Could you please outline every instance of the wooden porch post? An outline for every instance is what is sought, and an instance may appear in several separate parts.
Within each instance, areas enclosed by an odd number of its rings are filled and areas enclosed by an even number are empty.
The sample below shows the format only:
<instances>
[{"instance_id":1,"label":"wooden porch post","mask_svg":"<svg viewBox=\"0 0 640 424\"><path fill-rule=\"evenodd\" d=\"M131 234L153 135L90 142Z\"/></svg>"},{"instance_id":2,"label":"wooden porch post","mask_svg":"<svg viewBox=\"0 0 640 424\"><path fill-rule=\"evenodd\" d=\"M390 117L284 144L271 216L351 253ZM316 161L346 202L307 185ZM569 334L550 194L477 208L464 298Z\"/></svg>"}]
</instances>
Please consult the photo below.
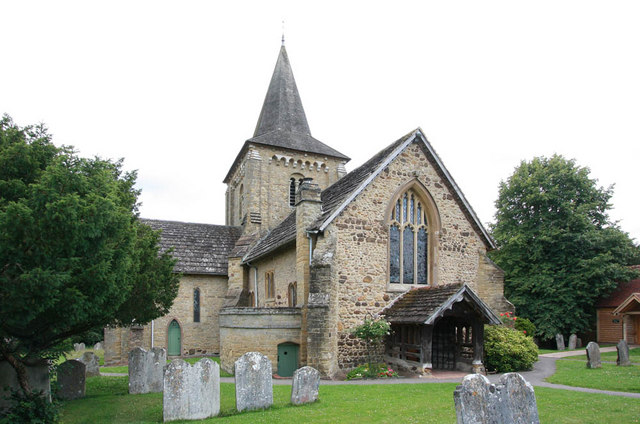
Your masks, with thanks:
<instances>
[{"instance_id":1,"label":"wooden porch post","mask_svg":"<svg viewBox=\"0 0 640 424\"><path fill-rule=\"evenodd\" d=\"M483 356L484 330L484 324L480 320L476 320L473 324L473 332L472 336L473 340L473 363L472 361L473 372L477 374L480 373L484 373L484 367L482 362Z\"/></svg>"},{"instance_id":2,"label":"wooden porch post","mask_svg":"<svg viewBox=\"0 0 640 424\"><path fill-rule=\"evenodd\" d=\"M422 325L421 344L421 350L422 372L425 374L430 374L432 369L432 345L433 325Z\"/></svg>"}]
</instances>

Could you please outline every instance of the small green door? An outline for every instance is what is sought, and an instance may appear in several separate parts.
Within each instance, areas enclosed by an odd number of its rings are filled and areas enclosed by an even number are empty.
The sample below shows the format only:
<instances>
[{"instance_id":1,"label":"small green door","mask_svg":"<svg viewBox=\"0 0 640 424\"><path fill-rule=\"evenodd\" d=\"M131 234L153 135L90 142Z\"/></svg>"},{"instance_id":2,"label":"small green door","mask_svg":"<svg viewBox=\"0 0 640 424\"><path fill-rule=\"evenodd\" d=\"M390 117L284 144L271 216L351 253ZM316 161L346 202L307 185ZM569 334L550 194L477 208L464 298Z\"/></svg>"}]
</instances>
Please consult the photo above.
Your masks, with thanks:
<instances>
[{"instance_id":1,"label":"small green door","mask_svg":"<svg viewBox=\"0 0 640 424\"><path fill-rule=\"evenodd\" d=\"M168 349L167 356L180 356L181 352L181 333L180 326L176 320L174 320L169 324L168 335Z\"/></svg>"},{"instance_id":2,"label":"small green door","mask_svg":"<svg viewBox=\"0 0 640 424\"><path fill-rule=\"evenodd\" d=\"M292 343L284 343L279 345L278 346L278 375L282 377L288 377L293 376L294 371L298 368L298 355L299 345Z\"/></svg>"}]
</instances>

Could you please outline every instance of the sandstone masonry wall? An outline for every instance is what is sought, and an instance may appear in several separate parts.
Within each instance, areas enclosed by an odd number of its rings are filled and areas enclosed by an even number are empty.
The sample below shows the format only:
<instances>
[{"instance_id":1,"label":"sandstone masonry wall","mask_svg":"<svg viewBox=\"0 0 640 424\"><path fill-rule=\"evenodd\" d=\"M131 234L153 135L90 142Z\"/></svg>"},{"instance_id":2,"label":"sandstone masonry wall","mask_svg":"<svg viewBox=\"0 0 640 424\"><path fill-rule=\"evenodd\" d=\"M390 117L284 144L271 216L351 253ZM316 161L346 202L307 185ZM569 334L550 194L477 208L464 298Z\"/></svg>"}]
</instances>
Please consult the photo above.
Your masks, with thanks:
<instances>
[{"instance_id":1,"label":"sandstone masonry wall","mask_svg":"<svg viewBox=\"0 0 640 424\"><path fill-rule=\"evenodd\" d=\"M296 250L294 245L284 250L251 264L257 268L258 307L288 307L288 288L290 283L296 283ZM275 296L271 299L266 299L266 295L265 274L270 271L274 271ZM253 269L250 269L248 291L254 291L254 282L255 274Z\"/></svg>"}]
</instances>

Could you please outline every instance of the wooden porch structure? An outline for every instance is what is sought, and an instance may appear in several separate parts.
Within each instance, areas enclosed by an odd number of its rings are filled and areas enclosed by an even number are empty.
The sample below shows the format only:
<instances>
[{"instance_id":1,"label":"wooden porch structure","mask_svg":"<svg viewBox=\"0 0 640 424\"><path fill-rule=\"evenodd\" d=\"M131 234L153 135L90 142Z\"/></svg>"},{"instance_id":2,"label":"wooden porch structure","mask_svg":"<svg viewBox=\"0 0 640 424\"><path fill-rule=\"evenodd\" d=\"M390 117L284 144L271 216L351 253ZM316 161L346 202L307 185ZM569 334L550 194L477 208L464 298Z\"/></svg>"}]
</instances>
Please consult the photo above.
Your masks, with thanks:
<instances>
[{"instance_id":1,"label":"wooden porch structure","mask_svg":"<svg viewBox=\"0 0 640 424\"><path fill-rule=\"evenodd\" d=\"M387 340L386 357L387 361L408 369L429 373L431 369L454 370L481 372L484 368L482 363L484 324L501 324L499 317L466 285L459 284L423 288L411 290L402 295L382 313L392 325L392 333Z\"/></svg>"}]
</instances>

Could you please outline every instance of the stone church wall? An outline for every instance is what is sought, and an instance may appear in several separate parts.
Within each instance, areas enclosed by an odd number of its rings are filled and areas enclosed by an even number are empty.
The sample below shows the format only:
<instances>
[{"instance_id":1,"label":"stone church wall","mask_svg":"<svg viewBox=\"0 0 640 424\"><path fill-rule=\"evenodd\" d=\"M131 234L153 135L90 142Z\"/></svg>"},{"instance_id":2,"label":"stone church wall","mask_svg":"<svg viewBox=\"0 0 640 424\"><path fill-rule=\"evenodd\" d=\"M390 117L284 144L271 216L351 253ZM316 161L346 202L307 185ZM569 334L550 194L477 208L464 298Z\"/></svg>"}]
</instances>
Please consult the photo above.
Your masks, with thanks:
<instances>
[{"instance_id":1,"label":"stone church wall","mask_svg":"<svg viewBox=\"0 0 640 424\"><path fill-rule=\"evenodd\" d=\"M187 356L193 355L216 354L220 352L220 344L218 322L218 316L225 295L227 291L227 277L221 276L199 275L185 275L181 278L178 293L169 314L154 320L153 326L154 332L153 343L154 347L168 348L167 342L168 326L173 319L177 320L181 327L182 335L181 339L182 355ZM135 347L141 347L147 350L151 348L151 323L144 326L125 328L105 328L104 346L105 350L105 365L121 364L127 362L128 352ZM193 322L193 294L196 287L200 289L200 322Z\"/></svg>"},{"instance_id":2,"label":"stone church wall","mask_svg":"<svg viewBox=\"0 0 640 424\"><path fill-rule=\"evenodd\" d=\"M388 224L386 214L393 196L402 186L415 179L424 186L435 202L441 223L441 230L437 237L438 248L435 254L434 284L438 285L462 282L492 298L502 293L502 280L490 272L485 272L479 282L480 255L484 257L486 248L460 208L445 184L419 146L412 144L369 184L332 224L337 236L335 264L338 273L339 303L337 330L339 335L338 346L338 361L340 368L351 368L362 362L365 349L351 334L352 329L362 323L367 314L377 314L395 298L410 286L394 287L388 284Z\"/></svg>"},{"instance_id":3,"label":"stone church wall","mask_svg":"<svg viewBox=\"0 0 640 424\"><path fill-rule=\"evenodd\" d=\"M290 283L296 283L296 254L295 245L290 248L251 264L257 268L258 306L265 307L288 307L288 288ZM275 296L271 299L265 299L266 293L265 274L270 271L274 271ZM255 277L254 270L250 268L249 275L249 291L254 291L254 286L253 282Z\"/></svg>"}]
</instances>

